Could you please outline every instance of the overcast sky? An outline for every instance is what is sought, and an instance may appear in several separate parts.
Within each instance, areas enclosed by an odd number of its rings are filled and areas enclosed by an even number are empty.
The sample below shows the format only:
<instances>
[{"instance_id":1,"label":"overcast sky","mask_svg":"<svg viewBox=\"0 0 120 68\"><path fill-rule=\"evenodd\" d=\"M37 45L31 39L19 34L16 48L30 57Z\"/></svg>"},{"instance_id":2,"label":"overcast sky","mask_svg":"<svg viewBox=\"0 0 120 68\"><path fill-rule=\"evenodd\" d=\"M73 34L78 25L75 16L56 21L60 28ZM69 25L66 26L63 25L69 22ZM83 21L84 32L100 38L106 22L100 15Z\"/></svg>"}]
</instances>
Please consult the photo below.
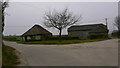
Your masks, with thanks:
<instances>
[{"instance_id":1,"label":"overcast sky","mask_svg":"<svg viewBox=\"0 0 120 68\"><path fill-rule=\"evenodd\" d=\"M6 10L7 16L6 14L5 28L4 35L20 35L22 34L34 25L37 24L41 25L42 26L51 32L56 35L57 33L58 35L58 30L57 30L53 28L46 28L43 24L44 16L45 12L56 10L56 11L60 11L66 8L66 6L69 10L71 12L75 15L82 15L82 20L76 24L74 25L89 24L101 23L105 24L105 20L103 19L108 18L108 27L111 32L112 30L116 28L114 26L113 28L114 19L118 14L118 3L116 2L11 2L10 1L9 6ZM62 34L67 34L67 29L64 29Z\"/></svg>"}]
</instances>

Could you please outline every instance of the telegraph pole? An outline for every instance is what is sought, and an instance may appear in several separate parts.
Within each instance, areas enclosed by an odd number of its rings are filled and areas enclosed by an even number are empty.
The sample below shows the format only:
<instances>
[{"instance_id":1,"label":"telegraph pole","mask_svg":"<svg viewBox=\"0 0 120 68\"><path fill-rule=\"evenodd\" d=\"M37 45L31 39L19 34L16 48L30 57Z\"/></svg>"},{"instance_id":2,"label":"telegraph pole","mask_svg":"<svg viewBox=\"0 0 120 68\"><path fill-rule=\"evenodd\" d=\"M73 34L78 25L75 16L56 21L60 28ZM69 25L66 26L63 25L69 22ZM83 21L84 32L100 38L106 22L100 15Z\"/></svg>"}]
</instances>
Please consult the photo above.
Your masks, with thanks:
<instances>
[{"instance_id":1,"label":"telegraph pole","mask_svg":"<svg viewBox=\"0 0 120 68\"><path fill-rule=\"evenodd\" d=\"M109 19L105 18L106 22L106 26L108 29L108 24L107 20Z\"/></svg>"},{"instance_id":2,"label":"telegraph pole","mask_svg":"<svg viewBox=\"0 0 120 68\"><path fill-rule=\"evenodd\" d=\"M108 32L109 32L108 27L108 18L105 18L106 23L106 27L108 31L107 33L107 38L108 36Z\"/></svg>"}]
</instances>

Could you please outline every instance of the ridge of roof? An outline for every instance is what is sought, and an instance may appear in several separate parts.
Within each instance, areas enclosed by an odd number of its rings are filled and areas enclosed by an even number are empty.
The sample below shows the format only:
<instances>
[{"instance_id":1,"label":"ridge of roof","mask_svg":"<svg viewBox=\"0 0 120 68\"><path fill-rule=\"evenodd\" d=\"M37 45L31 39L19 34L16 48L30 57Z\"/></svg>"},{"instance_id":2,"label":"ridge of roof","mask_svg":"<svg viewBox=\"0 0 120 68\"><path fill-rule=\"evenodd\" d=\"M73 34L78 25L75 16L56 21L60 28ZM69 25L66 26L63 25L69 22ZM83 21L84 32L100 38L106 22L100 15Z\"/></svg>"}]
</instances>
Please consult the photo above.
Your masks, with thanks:
<instances>
[{"instance_id":1,"label":"ridge of roof","mask_svg":"<svg viewBox=\"0 0 120 68\"><path fill-rule=\"evenodd\" d=\"M74 25L70 27L77 26L89 26L100 25L105 25L103 24L99 23L101 24L91 24L79 25Z\"/></svg>"},{"instance_id":2,"label":"ridge of roof","mask_svg":"<svg viewBox=\"0 0 120 68\"><path fill-rule=\"evenodd\" d=\"M41 26L40 25L36 25L36 24L32 27L36 26L40 28L41 28L47 32L52 33L50 32Z\"/></svg>"},{"instance_id":3,"label":"ridge of roof","mask_svg":"<svg viewBox=\"0 0 120 68\"><path fill-rule=\"evenodd\" d=\"M23 36L27 34L29 34L29 33L31 30L32 29L35 27L37 27L39 29L43 29L41 30L45 32L42 33L49 33L53 34L41 26L36 24L33 26L24 33L21 35Z\"/></svg>"},{"instance_id":4,"label":"ridge of roof","mask_svg":"<svg viewBox=\"0 0 120 68\"><path fill-rule=\"evenodd\" d=\"M83 30L92 30L96 28L98 28L99 25L101 28L101 25L105 26L102 28L106 29L105 25L106 26L107 25L101 24L88 24L86 25L74 25L68 28L68 31L72 31Z\"/></svg>"}]
</instances>

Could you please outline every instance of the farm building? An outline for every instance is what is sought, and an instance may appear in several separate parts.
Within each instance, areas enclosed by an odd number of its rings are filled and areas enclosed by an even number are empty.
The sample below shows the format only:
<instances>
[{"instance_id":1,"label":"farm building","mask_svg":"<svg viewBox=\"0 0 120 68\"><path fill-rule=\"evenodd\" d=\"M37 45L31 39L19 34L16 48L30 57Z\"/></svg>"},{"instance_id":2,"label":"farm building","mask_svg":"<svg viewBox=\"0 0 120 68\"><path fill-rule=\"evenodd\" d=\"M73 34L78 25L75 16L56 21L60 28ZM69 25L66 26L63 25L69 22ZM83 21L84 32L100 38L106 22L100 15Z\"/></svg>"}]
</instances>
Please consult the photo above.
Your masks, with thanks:
<instances>
[{"instance_id":1,"label":"farm building","mask_svg":"<svg viewBox=\"0 0 120 68\"><path fill-rule=\"evenodd\" d=\"M38 40L45 40L48 36L52 36L52 33L43 28L43 27L39 25L35 25L23 34L21 35L24 41L25 39L25 41L32 40L36 40L36 36Z\"/></svg>"},{"instance_id":2,"label":"farm building","mask_svg":"<svg viewBox=\"0 0 120 68\"><path fill-rule=\"evenodd\" d=\"M87 25L75 25L68 28L68 36L75 37L79 37L79 39L89 39L98 38L99 37L100 38L109 36L108 35L108 31L109 31L106 26L107 25L101 24L91 24Z\"/></svg>"}]
</instances>

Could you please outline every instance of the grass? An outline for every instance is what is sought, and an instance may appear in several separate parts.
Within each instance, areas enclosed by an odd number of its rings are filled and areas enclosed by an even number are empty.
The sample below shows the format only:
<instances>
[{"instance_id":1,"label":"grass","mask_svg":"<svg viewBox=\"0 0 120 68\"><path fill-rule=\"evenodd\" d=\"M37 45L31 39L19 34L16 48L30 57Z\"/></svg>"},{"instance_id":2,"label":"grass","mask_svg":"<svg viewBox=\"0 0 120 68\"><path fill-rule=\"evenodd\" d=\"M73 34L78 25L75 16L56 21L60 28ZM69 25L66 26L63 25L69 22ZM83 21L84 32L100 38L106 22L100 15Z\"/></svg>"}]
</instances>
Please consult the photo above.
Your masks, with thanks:
<instances>
[{"instance_id":1,"label":"grass","mask_svg":"<svg viewBox=\"0 0 120 68\"><path fill-rule=\"evenodd\" d=\"M6 41L11 41L15 42L23 40L22 39L22 37L20 36L5 36L2 38ZM36 36L35 39L38 40L42 37L39 36Z\"/></svg>"},{"instance_id":2,"label":"grass","mask_svg":"<svg viewBox=\"0 0 120 68\"><path fill-rule=\"evenodd\" d=\"M20 39L20 36L5 36L2 38L15 38Z\"/></svg>"},{"instance_id":3,"label":"grass","mask_svg":"<svg viewBox=\"0 0 120 68\"><path fill-rule=\"evenodd\" d=\"M2 57L2 46L0 46L0 60Z\"/></svg>"},{"instance_id":4,"label":"grass","mask_svg":"<svg viewBox=\"0 0 120 68\"><path fill-rule=\"evenodd\" d=\"M43 41L27 41L29 42L20 41L17 43L26 44L72 44L79 43L92 42L106 40L108 40L108 38L103 38L101 39L86 40L61 40L63 41L55 40Z\"/></svg>"},{"instance_id":5,"label":"grass","mask_svg":"<svg viewBox=\"0 0 120 68\"><path fill-rule=\"evenodd\" d=\"M98 41L107 40L108 38L95 39L89 40L66 40L58 41L60 40L55 40L41 41L27 41L29 42L20 41L22 38L19 36L4 36L4 38L8 38L8 40L7 40L5 39L3 40L9 41L13 41L23 44L71 44L80 43L91 42ZM10 39L12 38L16 38L18 40L9 40ZM41 36L36 36L36 39L39 39L40 37ZM53 37L58 37L58 35L54 35ZM65 36L67 35L62 35Z\"/></svg>"},{"instance_id":6,"label":"grass","mask_svg":"<svg viewBox=\"0 0 120 68\"><path fill-rule=\"evenodd\" d=\"M19 36L4 36L3 39L7 41L19 41L23 39Z\"/></svg>"},{"instance_id":7,"label":"grass","mask_svg":"<svg viewBox=\"0 0 120 68\"><path fill-rule=\"evenodd\" d=\"M19 61L18 59L19 59L17 55L16 54L15 49L9 46L3 45L2 48L3 48L2 51L2 65L5 66L14 66L21 63Z\"/></svg>"},{"instance_id":8,"label":"grass","mask_svg":"<svg viewBox=\"0 0 120 68\"><path fill-rule=\"evenodd\" d=\"M120 38L120 36L116 36L119 38Z\"/></svg>"},{"instance_id":9,"label":"grass","mask_svg":"<svg viewBox=\"0 0 120 68\"><path fill-rule=\"evenodd\" d=\"M112 38L116 38L120 39L120 36L112 36Z\"/></svg>"}]
</instances>

